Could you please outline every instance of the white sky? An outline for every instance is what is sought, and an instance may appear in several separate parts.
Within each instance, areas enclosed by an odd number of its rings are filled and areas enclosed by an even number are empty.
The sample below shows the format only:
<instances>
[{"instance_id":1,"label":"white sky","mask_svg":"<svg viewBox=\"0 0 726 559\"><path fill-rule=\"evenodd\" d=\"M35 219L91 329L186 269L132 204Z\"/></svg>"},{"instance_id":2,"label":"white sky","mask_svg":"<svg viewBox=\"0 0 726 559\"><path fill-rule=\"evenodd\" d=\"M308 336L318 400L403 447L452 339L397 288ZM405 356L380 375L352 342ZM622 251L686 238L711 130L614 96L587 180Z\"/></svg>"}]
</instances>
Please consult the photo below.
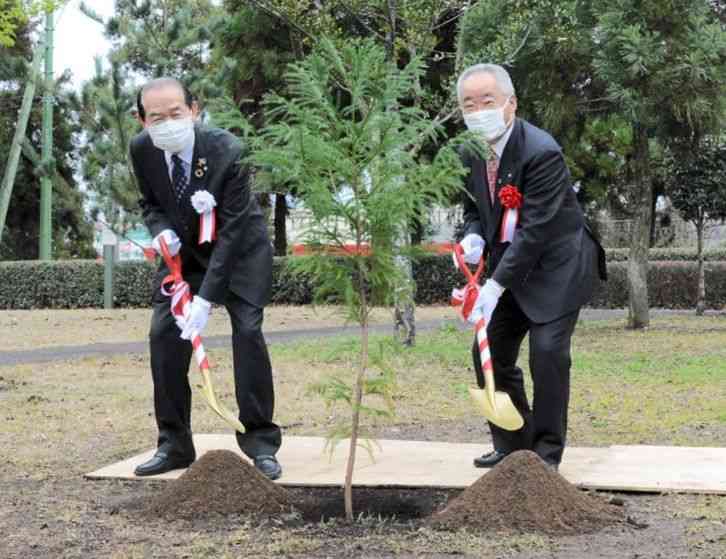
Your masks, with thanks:
<instances>
[{"instance_id":1,"label":"white sky","mask_svg":"<svg viewBox=\"0 0 726 559\"><path fill-rule=\"evenodd\" d=\"M72 78L75 89L79 89L82 82L91 79L95 73L94 57L99 55L106 56L111 44L103 37L103 27L83 14L78 7L82 0L70 0L63 8L56 13L54 40L54 73L57 78L65 69L69 68L73 74ZM86 0L86 4L93 10L105 19L109 18L114 12L114 0Z\"/></svg>"}]
</instances>

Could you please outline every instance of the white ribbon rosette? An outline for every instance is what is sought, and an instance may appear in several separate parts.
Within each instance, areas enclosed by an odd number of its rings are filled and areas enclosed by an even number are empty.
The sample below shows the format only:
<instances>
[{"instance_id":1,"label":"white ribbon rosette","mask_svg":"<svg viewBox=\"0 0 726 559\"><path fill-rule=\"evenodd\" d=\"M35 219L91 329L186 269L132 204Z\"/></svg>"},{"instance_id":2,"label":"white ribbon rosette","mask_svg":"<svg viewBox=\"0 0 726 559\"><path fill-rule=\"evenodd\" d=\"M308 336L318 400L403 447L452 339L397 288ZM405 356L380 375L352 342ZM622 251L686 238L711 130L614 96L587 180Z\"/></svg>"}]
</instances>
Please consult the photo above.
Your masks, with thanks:
<instances>
[{"instance_id":1,"label":"white ribbon rosette","mask_svg":"<svg viewBox=\"0 0 726 559\"><path fill-rule=\"evenodd\" d=\"M209 192L205 190L198 190L191 196L191 203L195 210L200 215L199 238L199 245L207 242L211 242L216 239L216 215L215 208L217 204L213 195Z\"/></svg>"}]
</instances>

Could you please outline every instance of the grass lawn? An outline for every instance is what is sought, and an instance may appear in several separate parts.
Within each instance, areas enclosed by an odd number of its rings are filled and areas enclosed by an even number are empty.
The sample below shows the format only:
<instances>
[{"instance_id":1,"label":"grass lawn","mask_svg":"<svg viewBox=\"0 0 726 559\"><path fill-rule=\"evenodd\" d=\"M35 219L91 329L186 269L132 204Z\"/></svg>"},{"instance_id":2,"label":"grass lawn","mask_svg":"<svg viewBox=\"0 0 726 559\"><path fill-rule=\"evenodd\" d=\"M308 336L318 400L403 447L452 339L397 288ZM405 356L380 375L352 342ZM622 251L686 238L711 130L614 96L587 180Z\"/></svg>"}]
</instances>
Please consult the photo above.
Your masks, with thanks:
<instances>
[{"instance_id":1,"label":"grass lawn","mask_svg":"<svg viewBox=\"0 0 726 559\"><path fill-rule=\"evenodd\" d=\"M0 464L0 532L11 535L0 546L17 552L34 541L38 553L21 554L30 557L58 556L55 549L68 549L66 556L145 557L160 553L166 537L165 526L138 527L120 515L111 517L97 501L139 490L140 485L82 481L82 474L152 446L156 438L147 355L122 355L65 362L0 367L0 411L4 456ZM638 332L624 330L621 321L585 321L579 324L573 342L573 370L569 433L571 445L660 444L699 446L726 446L726 318L669 317L655 319L650 329ZM416 424L429 439L469 442L483 438L486 429L471 405L465 389L475 382L470 362L471 334L452 327L419 335L417 347L388 353L387 362L396 370L395 417L372 426L372 431L383 436ZM350 379L358 350L355 337L337 337L270 346L277 390L276 418L288 434L324 435L338 418L347 418L348 408L327 409L319 398L308 393L309 384L330 374ZM390 531L385 522L371 520L347 535L341 553L356 556L356 549L376 550L375 558L398 554L449 553L476 554L479 549L501 557L554 552L566 544L537 536L518 538L433 533L423 528ZM210 525L187 534L181 526L173 528L182 540L173 555L195 557L242 556L234 550L247 549L262 555L321 556L316 550L330 550L330 527L292 529L277 527L259 542L257 528L243 523L231 531ZM661 530L676 530L676 541L705 550L702 557L726 557L726 535L714 537L714 529L725 535L726 497L672 496L645 499ZM233 410L230 350L211 351L217 390ZM195 394L193 418L194 432L223 432L227 429ZM627 547L654 538L652 531L630 540L615 540L614 545ZM521 365L527 370L527 347L524 343ZM45 522L51 530L38 531ZM586 549L586 538L576 549ZM382 338L373 337L374 348ZM218 554L221 545L228 555Z\"/></svg>"},{"instance_id":2,"label":"grass lawn","mask_svg":"<svg viewBox=\"0 0 726 559\"><path fill-rule=\"evenodd\" d=\"M665 444L697 446L726 445L726 319L680 317L657 319L648 331L627 331L616 321L581 321L573 340L572 392L570 410L570 445ZM44 475L44 464L53 471L59 459L52 443L69 442L63 462L85 469L101 465L86 447L104 439L104 453L113 460L152 445L155 436L147 355L125 355L72 361L0 368L0 399L5 418L4 438L15 452L1 469L13 464L36 475ZM386 353L386 361L396 370L395 417L384 421L399 425L478 420L465 389L475 382L469 352L472 336L453 327L420 335L415 349ZM276 419L291 434L323 435L337 418L347 418L348 409L340 406L328 411L320 398L307 392L310 384L332 374L350 379L359 348L355 337L339 337L270 346L277 391ZM211 355L216 386L226 404L234 410L231 350L214 350ZM220 432L226 429L198 395L194 399L193 425L195 432ZM526 339L520 359L529 388ZM373 351L385 337L372 336ZM114 432L110 448L105 434Z\"/></svg>"},{"instance_id":3,"label":"grass lawn","mask_svg":"<svg viewBox=\"0 0 726 559\"><path fill-rule=\"evenodd\" d=\"M649 330L640 332L624 330L620 321L588 321L579 323L573 342L572 388L570 437L574 444L604 445L617 444L663 444L705 446L726 444L726 320L719 318L678 317L657 319ZM387 355L387 361L397 372L396 423L430 422L468 418L472 416L467 387L475 382L470 355L472 335L453 328L444 328L435 333L421 335L416 348ZM322 340L272 348L275 367L299 367L304 362L307 380L317 379L327 374L350 376L357 354L357 340L352 338ZM283 400L281 407L283 422L302 424L311 410L288 410ZM531 385L528 373L528 349L526 339L520 355L530 396ZM374 348L386 338L373 336Z\"/></svg>"}]
</instances>

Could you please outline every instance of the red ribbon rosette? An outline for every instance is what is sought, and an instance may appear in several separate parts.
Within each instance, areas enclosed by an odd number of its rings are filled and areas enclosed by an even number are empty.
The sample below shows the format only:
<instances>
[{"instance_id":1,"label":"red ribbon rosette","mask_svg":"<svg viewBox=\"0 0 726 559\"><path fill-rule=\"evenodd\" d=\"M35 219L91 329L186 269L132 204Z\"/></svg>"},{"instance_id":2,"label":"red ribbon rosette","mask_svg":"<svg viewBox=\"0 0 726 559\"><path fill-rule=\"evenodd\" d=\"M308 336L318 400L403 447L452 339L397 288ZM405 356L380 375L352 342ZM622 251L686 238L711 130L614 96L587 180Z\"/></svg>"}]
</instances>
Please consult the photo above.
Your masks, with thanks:
<instances>
[{"instance_id":1,"label":"red ribbon rosette","mask_svg":"<svg viewBox=\"0 0 726 559\"><path fill-rule=\"evenodd\" d=\"M516 186L509 184L501 188L499 192L499 198L502 206L508 209L517 209L521 208L523 201L522 194Z\"/></svg>"},{"instance_id":2,"label":"red ribbon rosette","mask_svg":"<svg viewBox=\"0 0 726 559\"><path fill-rule=\"evenodd\" d=\"M500 242L512 242L518 221L519 215L519 208L521 208L523 201L523 196L516 186L509 184L501 188L499 192L499 200L506 211L502 219L500 231Z\"/></svg>"}]
</instances>

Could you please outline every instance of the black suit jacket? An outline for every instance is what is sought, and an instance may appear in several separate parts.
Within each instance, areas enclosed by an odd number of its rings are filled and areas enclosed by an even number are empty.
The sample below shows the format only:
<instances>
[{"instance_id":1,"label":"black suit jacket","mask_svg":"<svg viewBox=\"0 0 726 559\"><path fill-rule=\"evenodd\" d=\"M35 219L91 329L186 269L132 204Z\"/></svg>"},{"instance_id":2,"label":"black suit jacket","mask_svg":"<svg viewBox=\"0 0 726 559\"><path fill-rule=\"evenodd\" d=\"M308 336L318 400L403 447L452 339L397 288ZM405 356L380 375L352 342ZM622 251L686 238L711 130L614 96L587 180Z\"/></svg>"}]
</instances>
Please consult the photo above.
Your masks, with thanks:
<instances>
[{"instance_id":1,"label":"black suit jacket","mask_svg":"<svg viewBox=\"0 0 726 559\"><path fill-rule=\"evenodd\" d=\"M163 151L155 147L146 130L133 138L130 145L130 154L141 195L140 204L145 222L153 237L165 229L173 229L180 238L183 272L185 276L201 276L201 282L190 282L200 296L214 303L223 303L229 290L254 305L263 306L269 301L272 276L272 248L268 237L266 220L250 190L248 167L242 163L243 149L238 138L223 130L196 124L194 151L189 189L190 195L198 190L208 190L217 201L216 214L217 240L211 243L198 244L199 216L189 204L181 211L174 198L168 169ZM195 175L203 158L207 170L201 178ZM167 271L163 260L157 274L157 284Z\"/></svg>"},{"instance_id":2,"label":"black suit jacket","mask_svg":"<svg viewBox=\"0 0 726 559\"><path fill-rule=\"evenodd\" d=\"M604 251L585 224L583 213L572 187L570 176L560 147L549 134L521 119L516 119L499 164L494 206L490 201L486 176L486 162L465 152L461 158L470 171L467 183L468 196L464 199L465 233L477 233L486 239L489 275L505 288L509 289L528 318L535 323L550 322L581 307L591 296L598 277L606 279ZM517 186L524 199L512 244L499 242L499 230L504 211L497 195L502 187L509 184Z\"/></svg>"}]
</instances>

